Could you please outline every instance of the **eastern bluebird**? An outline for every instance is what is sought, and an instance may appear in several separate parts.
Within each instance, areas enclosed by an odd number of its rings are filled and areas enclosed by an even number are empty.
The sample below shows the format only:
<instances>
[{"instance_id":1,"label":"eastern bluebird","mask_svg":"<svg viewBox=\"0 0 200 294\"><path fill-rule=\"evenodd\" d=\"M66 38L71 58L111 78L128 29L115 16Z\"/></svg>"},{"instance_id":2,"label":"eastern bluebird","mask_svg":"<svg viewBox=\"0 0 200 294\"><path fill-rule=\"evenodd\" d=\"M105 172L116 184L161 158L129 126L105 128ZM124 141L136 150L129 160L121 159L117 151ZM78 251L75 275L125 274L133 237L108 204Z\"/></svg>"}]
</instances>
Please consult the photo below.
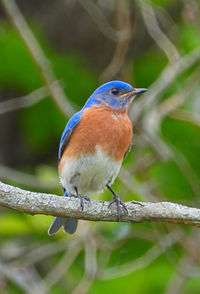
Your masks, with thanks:
<instances>
[{"instance_id":1,"label":"eastern bluebird","mask_svg":"<svg viewBox=\"0 0 200 294\"><path fill-rule=\"evenodd\" d=\"M75 196L80 198L82 210L83 208L83 198L88 200L87 196L92 193L101 193L106 187L113 193L113 199L110 204L116 203L118 219L120 216L120 205L125 209L125 205L115 193L112 189L111 186L118 174L123 161L132 144L132 125L128 115L128 109L135 96L148 90L141 88L133 88L130 84L120 81L111 81L97 88L87 101L84 106L80 111L73 115L67 124L62 135L59 148L58 158L59 162L58 166L60 183L63 189L64 196ZM55 233L63 226L64 232L72 234L76 231L78 220L70 218L55 217L48 231L50 235Z\"/></svg>"}]
</instances>

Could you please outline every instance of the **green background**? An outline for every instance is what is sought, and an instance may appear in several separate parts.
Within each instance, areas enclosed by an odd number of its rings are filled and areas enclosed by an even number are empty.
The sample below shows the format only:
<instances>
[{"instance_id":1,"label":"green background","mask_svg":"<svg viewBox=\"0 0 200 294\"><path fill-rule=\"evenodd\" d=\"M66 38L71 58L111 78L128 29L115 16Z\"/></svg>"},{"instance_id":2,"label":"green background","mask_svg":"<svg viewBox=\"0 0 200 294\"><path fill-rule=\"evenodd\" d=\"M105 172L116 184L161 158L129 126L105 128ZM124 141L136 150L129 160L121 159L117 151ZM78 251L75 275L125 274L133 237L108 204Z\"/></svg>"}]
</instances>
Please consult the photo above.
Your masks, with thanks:
<instances>
[{"instance_id":1,"label":"green background","mask_svg":"<svg viewBox=\"0 0 200 294\"><path fill-rule=\"evenodd\" d=\"M118 79L129 82L135 86L149 88L149 92L135 101L130 112L133 121L134 145L123 165L122 171L112 187L124 201L136 200L147 201L170 201L197 207L200 203L200 121L199 117L200 109L200 2L196 0L186 1L135 1L131 0L87 1L47 1L18 1L17 4L45 55L48 59L56 78L60 82L68 100L76 110L80 109L97 86L109 80ZM0 293L70 293L77 294L93 293L178 294L200 294L199 253L200 229L180 225L148 223L142 224L90 222L80 221L78 232L72 237L61 232L51 237L46 234L53 217L40 215L32 216L0 207ZM33 97L33 105L25 108L18 107L15 111L6 111L4 102L17 97L25 96L45 85L36 61L30 55L14 25L10 22L2 4L0 25L0 179L5 182L28 190L46 192L61 195L57 172L57 154L60 137L68 119L56 105L51 96L45 96L38 102ZM170 81L170 73L162 80L162 73L169 67L173 74L182 61L183 67L189 62L187 67L178 73ZM122 41L113 39L119 29L130 29L129 37ZM112 200L109 190L100 195L94 195L95 199ZM197 57L193 63L192 58L199 49ZM153 96L153 101L148 104L148 98ZM168 85L159 90L162 83ZM156 21L152 16L152 8ZM112 65L112 70L107 69Z\"/></svg>"}]
</instances>

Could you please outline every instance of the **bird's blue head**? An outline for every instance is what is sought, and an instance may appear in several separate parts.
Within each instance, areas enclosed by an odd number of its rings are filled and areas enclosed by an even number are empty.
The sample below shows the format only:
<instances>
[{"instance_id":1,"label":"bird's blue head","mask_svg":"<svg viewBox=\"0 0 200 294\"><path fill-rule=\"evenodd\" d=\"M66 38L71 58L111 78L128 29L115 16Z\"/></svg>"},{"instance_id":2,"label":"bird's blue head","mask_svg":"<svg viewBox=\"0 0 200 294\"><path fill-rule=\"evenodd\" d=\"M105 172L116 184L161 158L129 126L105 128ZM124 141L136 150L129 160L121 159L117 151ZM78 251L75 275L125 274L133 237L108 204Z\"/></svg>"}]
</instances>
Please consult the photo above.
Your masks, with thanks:
<instances>
[{"instance_id":1,"label":"bird's blue head","mask_svg":"<svg viewBox=\"0 0 200 294\"><path fill-rule=\"evenodd\" d=\"M135 88L129 84L121 81L111 81L109 82L104 84L95 90L88 100L85 105L85 107L89 107L95 104L99 105L104 104L115 109L122 109L126 110L128 108L135 97L137 95L147 91L147 89L143 88Z\"/></svg>"}]
</instances>

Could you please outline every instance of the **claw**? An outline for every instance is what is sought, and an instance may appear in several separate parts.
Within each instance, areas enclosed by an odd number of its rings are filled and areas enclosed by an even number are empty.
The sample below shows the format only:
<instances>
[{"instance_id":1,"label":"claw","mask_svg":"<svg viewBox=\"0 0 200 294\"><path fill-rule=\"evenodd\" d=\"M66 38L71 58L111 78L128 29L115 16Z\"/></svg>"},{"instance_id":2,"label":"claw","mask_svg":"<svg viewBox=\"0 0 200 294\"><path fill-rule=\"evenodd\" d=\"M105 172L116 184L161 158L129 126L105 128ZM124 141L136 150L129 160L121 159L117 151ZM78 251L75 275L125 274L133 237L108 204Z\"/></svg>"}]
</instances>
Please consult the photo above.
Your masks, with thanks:
<instances>
[{"instance_id":1,"label":"claw","mask_svg":"<svg viewBox=\"0 0 200 294\"><path fill-rule=\"evenodd\" d=\"M86 201L91 202L91 199L89 197L85 196L82 196L78 195L81 197L86 200Z\"/></svg>"},{"instance_id":2,"label":"claw","mask_svg":"<svg viewBox=\"0 0 200 294\"><path fill-rule=\"evenodd\" d=\"M122 207L126 212L128 215L128 211L125 205L121 200L119 197L112 189L109 185L108 183L106 186L109 190L110 190L113 195L113 200L111 201L110 202L108 206L108 208L114 203L116 203L117 213L117 221L119 221L121 216L120 204Z\"/></svg>"},{"instance_id":3,"label":"claw","mask_svg":"<svg viewBox=\"0 0 200 294\"><path fill-rule=\"evenodd\" d=\"M84 201L82 200L91 201L89 197L85 196L78 195L77 197L80 199L80 205L83 212L84 208Z\"/></svg>"},{"instance_id":4,"label":"claw","mask_svg":"<svg viewBox=\"0 0 200 294\"><path fill-rule=\"evenodd\" d=\"M71 194L72 197L79 198L80 200L80 204L82 212L84 209L84 203L83 199L87 201L91 201L91 199L89 197L80 195L78 192L78 189L75 187L76 194Z\"/></svg>"},{"instance_id":5,"label":"claw","mask_svg":"<svg viewBox=\"0 0 200 294\"><path fill-rule=\"evenodd\" d=\"M80 196L77 197L80 199L80 204L82 212L84 209L84 205L83 198Z\"/></svg>"},{"instance_id":6,"label":"claw","mask_svg":"<svg viewBox=\"0 0 200 294\"><path fill-rule=\"evenodd\" d=\"M121 213L120 204L122 207L126 212L127 214L128 212L128 211L125 205L121 200L118 195L115 194L113 200L111 201L110 202L108 206L109 209L111 205L115 203L116 204L117 212L117 221L119 221L121 216Z\"/></svg>"}]
</instances>

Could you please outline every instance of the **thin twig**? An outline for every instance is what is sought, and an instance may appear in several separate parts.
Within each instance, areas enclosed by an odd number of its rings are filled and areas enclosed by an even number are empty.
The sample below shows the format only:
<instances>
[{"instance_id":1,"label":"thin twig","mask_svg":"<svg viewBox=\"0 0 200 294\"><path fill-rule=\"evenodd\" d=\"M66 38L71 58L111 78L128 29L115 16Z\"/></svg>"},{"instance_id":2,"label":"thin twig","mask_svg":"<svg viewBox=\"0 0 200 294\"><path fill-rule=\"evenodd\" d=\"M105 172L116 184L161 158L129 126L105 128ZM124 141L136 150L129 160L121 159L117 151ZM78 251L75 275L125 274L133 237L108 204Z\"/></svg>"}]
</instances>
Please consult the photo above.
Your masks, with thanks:
<instances>
[{"instance_id":1,"label":"thin twig","mask_svg":"<svg viewBox=\"0 0 200 294\"><path fill-rule=\"evenodd\" d=\"M81 248L80 244L75 244L75 247L72 241L68 249L60 261L59 261L42 281L43 282L45 281L46 286L50 291L50 288L56 284L57 284L64 274L66 274L69 269L74 262L76 258L81 250Z\"/></svg>"},{"instance_id":2,"label":"thin twig","mask_svg":"<svg viewBox=\"0 0 200 294\"><path fill-rule=\"evenodd\" d=\"M84 245L85 249L85 273L83 277L73 291L72 294L87 294L92 285L95 280L96 275L98 266L97 265L97 249L95 239L94 241L93 236L86 234L85 239Z\"/></svg>"},{"instance_id":3,"label":"thin twig","mask_svg":"<svg viewBox=\"0 0 200 294\"><path fill-rule=\"evenodd\" d=\"M170 117L176 120L184 121L195 125L198 127L200 127L200 121L199 114L197 113L192 112L188 110L182 110L178 109L180 110L176 110L169 114Z\"/></svg>"},{"instance_id":4,"label":"thin twig","mask_svg":"<svg viewBox=\"0 0 200 294\"><path fill-rule=\"evenodd\" d=\"M174 244L184 236L184 232L179 232L178 234L176 230L175 230L165 236L155 245L151 248L143 255L135 260L132 260L120 266L113 267L105 270L99 278L104 280L108 280L117 278L125 276L134 272L142 269L148 266L160 256L165 252Z\"/></svg>"},{"instance_id":5,"label":"thin twig","mask_svg":"<svg viewBox=\"0 0 200 294\"><path fill-rule=\"evenodd\" d=\"M178 92L169 97L159 104L158 106L156 105L147 113L143 120L143 125L145 129L146 129L148 133L153 133L157 132L160 127L161 123L162 118L163 119L169 114L174 111L179 107L183 105L184 103L190 96L194 90L198 85L198 80L200 72L200 67L197 67L194 71L188 78L185 83L184 87Z\"/></svg>"},{"instance_id":6,"label":"thin twig","mask_svg":"<svg viewBox=\"0 0 200 294\"><path fill-rule=\"evenodd\" d=\"M78 284L72 292L71 294L87 294L93 282L93 279L91 279L86 276L84 276L80 281Z\"/></svg>"},{"instance_id":7,"label":"thin twig","mask_svg":"<svg viewBox=\"0 0 200 294\"><path fill-rule=\"evenodd\" d=\"M70 103L67 100L65 94L62 89L53 72L49 61L42 50L38 42L34 36L27 23L21 12L17 6L14 0L2 0L2 4L4 8L6 13L15 27L20 37L24 43L31 57L38 68L40 74L45 83L50 95L62 113L65 115L71 116L74 112L74 110Z\"/></svg>"},{"instance_id":8,"label":"thin twig","mask_svg":"<svg viewBox=\"0 0 200 294\"><path fill-rule=\"evenodd\" d=\"M194 267L194 262L188 254L186 253L183 257L178 264L178 266L176 269L176 271L171 280L168 284L166 289L165 294L175 294L173 293L179 294L183 293L182 290L184 282L186 281L189 275ZM183 270L184 268L184 272Z\"/></svg>"},{"instance_id":9,"label":"thin twig","mask_svg":"<svg viewBox=\"0 0 200 294\"><path fill-rule=\"evenodd\" d=\"M176 270L170 281L167 286L165 294L182 293L184 282L185 284L186 280L194 274L196 266L199 261L199 245L198 247L200 237L199 232L196 228L193 228L190 234L185 238L181 240L180 241L184 249L184 251L183 255L179 261L177 266L177 261L175 265L176 266Z\"/></svg>"},{"instance_id":10,"label":"thin twig","mask_svg":"<svg viewBox=\"0 0 200 294\"><path fill-rule=\"evenodd\" d=\"M141 114L148 111L148 109L153 108L156 104L160 97L160 95L177 77L181 74L200 60L200 48L196 48L188 54L181 58L177 61L172 64L168 64L163 70L160 74L158 78L150 87L148 92L144 94L136 101L135 101L134 105L130 110L129 114L133 122L137 121Z\"/></svg>"},{"instance_id":11,"label":"thin twig","mask_svg":"<svg viewBox=\"0 0 200 294\"><path fill-rule=\"evenodd\" d=\"M166 34L162 31L158 23L153 7L150 2L142 0L138 0L138 1L140 5L143 17L144 22L149 33L149 34L158 45L163 51L167 57L170 63L172 63L179 59L179 55L178 51L175 46L169 39Z\"/></svg>"},{"instance_id":12,"label":"thin twig","mask_svg":"<svg viewBox=\"0 0 200 294\"><path fill-rule=\"evenodd\" d=\"M0 262L0 272L15 284L19 286L24 292L24 293L31 294L37 293L40 294L46 294L46 292L44 288L44 284L38 285L33 279L32 280L33 276L30 278L27 271L26 270L26 275L23 271L21 272L18 270L20 269L12 265L8 265L2 262Z\"/></svg>"},{"instance_id":13,"label":"thin twig","mask_svg":"<svg viewBox=\"0 0 200 294\"><path fill-rule=\"evenodd\" d=\"M125 169L122 167L118 176L118 177L120 180L128 190L137 195L139 195L140 199L143 201L156 201L157 199L158 198L151 194L151 187L149 186L145 183L138 181L136 177L135 176L131 176L129 172Z\"/></svg>"},{"instance_id":14,"label":"thin twig","mask_svg":"<svg viewBox=\"0 0 200 294\"><path fill-rule=\"evenodd\" d=\"M0 102L0 114L2 114L17 110L21 108L24 108L29 107L37 103L48 96L48 93L45 86L35 90L29 94L22 97L14 98L6 101Z\"/></svg>"},{"instance_id":15,"label":"thin twig","mask_svg":"<svg viewBox=\"0 0 200 294\"><path fill-rule=\"evenodd\" d=\"M187 180L191 187L194 193L197 197L199 195L200 187L200 182L198 177L194 170L192 168L190 163L187 159L183 153L179 152L176 147L168 142L167 144L163 139L162 139L160 134L158 133L147 133L147 131L143 129L143 137L145 137L148 141L149 145L153 147L163 160L167 160L172 159L177 165L180 169L182 173Z\"/></svg>"},{"instance_id":16,"label":"thin twig","mask_svg":"<svg viewBox=\"0 0 200 294\"><path fill-rule=\"evenodd\" d=\"M38 247L31 249L33 250L29 250L29 252L23 256L23 262L25 265L26 266L32 266L32 265L40 262L45 259L57 254L63 251L67 250L68 246L69 248L69 243L66 243L66 240L60 240L62 241L58 241L51 243L45 243L47 244L36 246Z\"/></svg>"},{"instance_id":17,"label":"thin twig","mask_svg":"<svg viewBox=\"0 0 200 294\"><path fill-rule=\"evenodd\" d=\"M122 42L118 41L116 45L116 47L114 53L110 62L106 67L100 77L101 82L102 81L106 81L112 79L120 70L124 62L129 46L129 45L131 38L131 33L129 37L130 38L128 38ZM128 5L127 1L123 1L123 2L119 0L120 1L116 1L116 5L117 25L120 27L124 27L129 31L131 32L130 9Z\"/></svg>"},{"instance_id":18,"label":"thin twig","mask_svg":"<svg viewBox=\"0 0 200 294\"><path fill-rule=\"evenodd\" d=\"M51 180L51 182L46 183L39 180L36 176L20 171L14 169L10 167L0 164L0 179L13 182L24 185L24 186L29 187L40 189L48 191L58 188L58 183L55 179L55 182Z\"/></svg>"},{"instance_id":19,"label":"thin twig","mask_svg":"<svg viewBox=\"0 0 200 294\"><path fill-rule=\"evenodd\" d=\"M93 20L98 26L99 30L108 38L114 41L121 42L122 42L129 38L130 37L130 33L129 29L126 28L118 31L112 28L111 26L98 6L99 5L96 5L94 1L88 0L79 0L80 3L88 13Z\"/></svg>"}]
</instances>

